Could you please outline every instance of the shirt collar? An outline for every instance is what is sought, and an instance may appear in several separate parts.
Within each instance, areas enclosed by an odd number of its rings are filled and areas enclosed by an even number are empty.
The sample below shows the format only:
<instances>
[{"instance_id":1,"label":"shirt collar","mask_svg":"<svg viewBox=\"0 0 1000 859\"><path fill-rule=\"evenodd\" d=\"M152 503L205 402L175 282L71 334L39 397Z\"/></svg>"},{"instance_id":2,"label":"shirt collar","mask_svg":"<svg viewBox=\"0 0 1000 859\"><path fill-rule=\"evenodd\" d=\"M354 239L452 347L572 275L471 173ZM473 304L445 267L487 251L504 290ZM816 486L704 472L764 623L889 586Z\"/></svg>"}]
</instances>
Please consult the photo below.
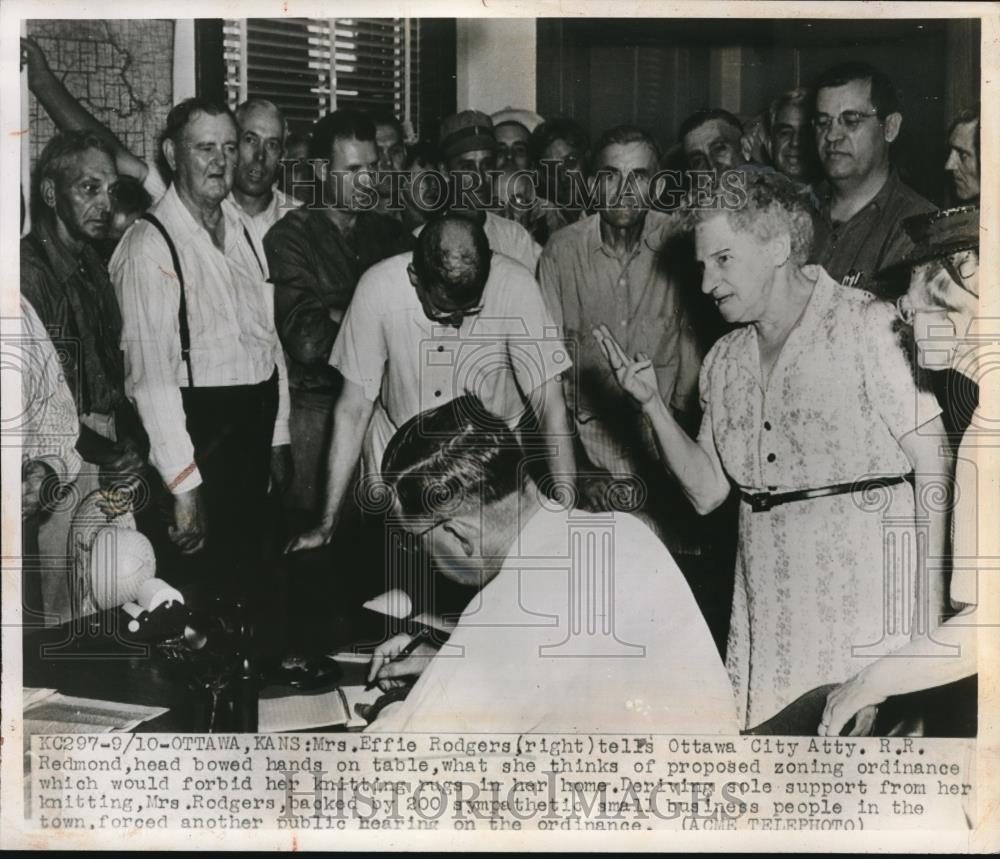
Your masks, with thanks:
<instances>
[{"instance_id":1,"label":"shirt collar","mask_svg":"<svg viewBox=\"0 0 1000 859\"><path fill-rule=\"evenodd\" d=\"M889 200L897 191L901 182L898 173L894 168L890 168L886 181L874 197L859 211L852 218L871 209L880 211L885 208ZM816 188L817 195L821 203L821 209L827 221L832 221L829 213L833 195L833 189L829 182L824 182Z\"/></svg>"},{"instance_id":2,"label":"shirt collar","mask_svg":"<svg viewBox=\"0 0 1000 859\"><path fill-rule=\"evenodd\" d=\"M660 235L664 226L663 215L650 209L646 215L643 226L639 248L642 244L654 252L660 249ZM600 231L600 214L590 215L591 223L587 230L587 247L590 254L601 251L611 258L617 258L604 246Z\"/></svg>"},{"instance_id":3,"label":"shirt collar","mask_svg":"<svg viewBox=\"0 0 1000 859\"><path fill-rule=\"evenodd\" d=\"M180 198L173 183L172 183L156 208L156 214L161 217L175 241L186 236L200 236L214 245L208 232L194 217ZM226 222L225 243L227 254L245 227L245 216L236 204L227 197L221 201L220 207ZM171 226L178 231L176 236Z\"/></svg>"}]
</instances>

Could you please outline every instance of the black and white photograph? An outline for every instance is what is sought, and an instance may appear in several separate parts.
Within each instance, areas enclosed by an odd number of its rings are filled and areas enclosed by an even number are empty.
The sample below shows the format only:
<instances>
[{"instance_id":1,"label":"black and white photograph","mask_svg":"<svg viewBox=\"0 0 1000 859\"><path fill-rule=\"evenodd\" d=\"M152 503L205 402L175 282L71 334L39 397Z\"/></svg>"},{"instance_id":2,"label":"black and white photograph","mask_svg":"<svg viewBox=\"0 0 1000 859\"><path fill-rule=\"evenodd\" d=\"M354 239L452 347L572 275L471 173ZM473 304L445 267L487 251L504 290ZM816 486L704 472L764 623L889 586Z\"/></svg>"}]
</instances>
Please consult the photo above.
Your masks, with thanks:
<instances>
[{"instance_id":1,"label":"black and white photograph","mask_svg":"<svg viewBox=\"0 0 1000 859\"><path fill-rule=\"evenodd\" d=\"M113 8L11 0L0 11L3 440L2 844L29 849L691 850L992 852L1000 848L995 800L1000 486L997 292L992 149L1000 17L993 3L498 3L140 2Z\"/></svg>"}]
</instances>

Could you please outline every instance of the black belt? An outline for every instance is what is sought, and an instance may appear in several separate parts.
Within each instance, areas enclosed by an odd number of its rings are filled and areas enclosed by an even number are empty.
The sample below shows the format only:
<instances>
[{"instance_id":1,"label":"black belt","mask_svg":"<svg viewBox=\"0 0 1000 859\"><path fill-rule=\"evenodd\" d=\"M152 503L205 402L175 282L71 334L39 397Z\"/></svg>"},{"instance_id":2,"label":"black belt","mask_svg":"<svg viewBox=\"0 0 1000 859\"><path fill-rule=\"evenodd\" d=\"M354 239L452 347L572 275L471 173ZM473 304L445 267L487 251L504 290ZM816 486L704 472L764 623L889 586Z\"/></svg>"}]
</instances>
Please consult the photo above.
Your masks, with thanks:
<instances>
[{"instance_id":1,"label":"black belt","mask_svg":"<svg viewBox=\"0 0 1000 859\"><path fill-rule=\"evenodd\" d=\"M753 512L765 512L776 506L792 502L842 494L864 491L868 489L892 486L907 480L907 476L899 475L890 477L873 478L809 489L796 490L785 492L749 492L742 489L739 490L741 498L750 505Z\"/></svg>"}]
</instances>

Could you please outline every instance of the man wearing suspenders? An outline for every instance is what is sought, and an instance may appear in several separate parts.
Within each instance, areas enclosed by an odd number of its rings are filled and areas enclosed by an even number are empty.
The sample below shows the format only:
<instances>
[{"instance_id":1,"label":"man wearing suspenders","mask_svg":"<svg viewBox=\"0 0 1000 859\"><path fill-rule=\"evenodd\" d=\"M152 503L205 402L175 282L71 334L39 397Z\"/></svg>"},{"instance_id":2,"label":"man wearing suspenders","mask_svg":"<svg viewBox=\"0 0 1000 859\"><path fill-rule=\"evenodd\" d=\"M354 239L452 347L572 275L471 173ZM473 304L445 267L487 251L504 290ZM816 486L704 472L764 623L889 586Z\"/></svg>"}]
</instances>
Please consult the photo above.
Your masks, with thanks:
<instances>
[{"instance_id":1,"label":"man wearing suspenders","mask_svg":"<svg viewBox=\"0 0 1000 859\"><path fill-rule=\"evenodd\" d=\"M189 99L175 106L168 116L162 151L174 175L167 192L121 241L111 262L111 274L122 313L127 395L134 401L150 439L150 458L172 496L174 514L169 536L183 554L200 554L213 578L213 590L230 598L251 597L259 577L269 475L272 465L288 455L288 392L283 358L273 319L273 290L267 279L266 260L239 209L229 198L237 160L237 126L229 110L201 99Z\"/></svg>"}]
</instances>

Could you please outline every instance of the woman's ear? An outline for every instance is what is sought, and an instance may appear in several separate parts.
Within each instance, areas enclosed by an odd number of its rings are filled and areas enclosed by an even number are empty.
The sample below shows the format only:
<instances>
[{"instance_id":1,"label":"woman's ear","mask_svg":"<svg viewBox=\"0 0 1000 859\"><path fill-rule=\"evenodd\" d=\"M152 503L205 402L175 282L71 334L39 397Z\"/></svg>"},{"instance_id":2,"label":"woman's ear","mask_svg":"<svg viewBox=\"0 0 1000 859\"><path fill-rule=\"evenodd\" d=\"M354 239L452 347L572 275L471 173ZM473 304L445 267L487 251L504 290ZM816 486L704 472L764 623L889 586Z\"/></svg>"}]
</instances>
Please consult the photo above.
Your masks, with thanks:
<instances>
[{"instance_id":1,"label":"woman's ear","mask_svg":"<svg viewBox=\"0 0 1000 859\"><path fill-rule=\"evenodd\" d=\"M791 237L786 233L782 233L770 241L770 253L773 261L776 267L784 265L789 261L791 254Z\"/></svg>"}]
</instances>

